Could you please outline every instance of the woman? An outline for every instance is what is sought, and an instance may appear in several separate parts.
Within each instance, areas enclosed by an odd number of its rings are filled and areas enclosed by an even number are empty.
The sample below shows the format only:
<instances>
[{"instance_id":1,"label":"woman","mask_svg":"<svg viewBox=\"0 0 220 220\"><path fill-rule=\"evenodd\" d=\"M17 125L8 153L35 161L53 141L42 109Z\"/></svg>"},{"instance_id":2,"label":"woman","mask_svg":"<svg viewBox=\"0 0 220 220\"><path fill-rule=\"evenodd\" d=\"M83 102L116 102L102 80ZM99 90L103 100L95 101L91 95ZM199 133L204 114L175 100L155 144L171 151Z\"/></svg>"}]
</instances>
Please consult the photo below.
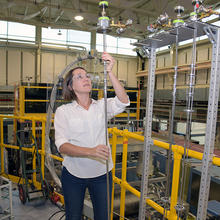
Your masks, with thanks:
<instances>
[{"instance_id":1,"label":"woman","mask_svg":"<svg viewBox=\"0 0 220 220\"><path fill-rule=\"evenodd\" d=\"M108 220L106 178L106 160L108 160L109 166L109 172L113 167L113 165L110 151L110 147L105 145L105 132L104 99L96 101L90 98L92 87L91 80L85 69L81 67L77 67L68 73L64 81L63 94L64 98L68 100L72 100L72 102L61 106L56 110L54 123L55 129L55 143L60 153L64 154L63 168L61 180L62 184L66 213L66 220L81 220L85 191L87 187L92 201L95 220ZM107 113L108 119L124 111L125 107L129 105L129 99L124 89L112 71L114 60L109 54L104 52L102 55L102 59L107 62L107 72L116 94L116 97L107 99ZM111 172L109 173L110 190L111 189L112 179Z\"/></svg>"}]
</instances>

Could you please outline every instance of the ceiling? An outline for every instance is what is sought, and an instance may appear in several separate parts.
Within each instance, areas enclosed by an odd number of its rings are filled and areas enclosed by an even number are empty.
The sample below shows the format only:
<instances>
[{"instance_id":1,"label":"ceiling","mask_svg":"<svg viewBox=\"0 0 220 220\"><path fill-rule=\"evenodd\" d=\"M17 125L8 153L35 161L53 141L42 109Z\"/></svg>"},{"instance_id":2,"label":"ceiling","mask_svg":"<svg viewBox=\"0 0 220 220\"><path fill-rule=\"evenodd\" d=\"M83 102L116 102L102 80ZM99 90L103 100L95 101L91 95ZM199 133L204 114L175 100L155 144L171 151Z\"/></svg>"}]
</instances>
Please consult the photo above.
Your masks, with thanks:
<instances>
[{"instance_id":1,"label":"ceiling","mask_svg":"<svg viewBox=\"0 0 220 220\"><path fill-rule=\"evenodd\" d=\"M75 29L87 31L96 30L98 18L100 15L101 10L98 6L100 0L0 0L0 20L4 20L18 22L35 25L60 29ZM147 25L154 22L158 17L160 15L166 12L170 18L175 18L174 7L178 5L184 6L186 15L193 11L192 0L110 0L108 9L107 10L107 14L116 24L119 20L123 23L126 23L127 19L132 19L133 23L126 31L121 34L123 36L135 38L143 38L147 33ZM217 0L205 0L203 4L210 5L215 5L220 2ZM74 16L79 13L83 15L84 19L83 21L75 21ZM116 32L113 28L110 34L116 35Z\"/></svg>"}]
</instances>

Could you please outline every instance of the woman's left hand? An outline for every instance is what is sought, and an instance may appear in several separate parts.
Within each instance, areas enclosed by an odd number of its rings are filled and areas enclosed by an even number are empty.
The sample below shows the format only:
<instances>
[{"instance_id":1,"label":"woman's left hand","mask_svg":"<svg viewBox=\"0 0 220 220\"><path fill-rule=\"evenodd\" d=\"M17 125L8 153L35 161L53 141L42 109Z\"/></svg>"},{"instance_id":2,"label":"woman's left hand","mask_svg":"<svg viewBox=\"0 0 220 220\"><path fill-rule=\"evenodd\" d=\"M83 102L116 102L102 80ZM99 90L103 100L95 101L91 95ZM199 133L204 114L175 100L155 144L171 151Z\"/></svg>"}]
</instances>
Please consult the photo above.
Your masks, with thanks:
<instances>
[{"instance_id":1,"label":"woman's left hand","mask_svg":"<svg viewBox=\"0 0 220 220\"><path fill-rule=\"evenodd\" d=\"M107 70L106 68L107 72L111 72L113 68L115 61L113 57L109 54L107 52L103 52L102 57L103 60L107 62Z\"/></svg>"}]
</instances>

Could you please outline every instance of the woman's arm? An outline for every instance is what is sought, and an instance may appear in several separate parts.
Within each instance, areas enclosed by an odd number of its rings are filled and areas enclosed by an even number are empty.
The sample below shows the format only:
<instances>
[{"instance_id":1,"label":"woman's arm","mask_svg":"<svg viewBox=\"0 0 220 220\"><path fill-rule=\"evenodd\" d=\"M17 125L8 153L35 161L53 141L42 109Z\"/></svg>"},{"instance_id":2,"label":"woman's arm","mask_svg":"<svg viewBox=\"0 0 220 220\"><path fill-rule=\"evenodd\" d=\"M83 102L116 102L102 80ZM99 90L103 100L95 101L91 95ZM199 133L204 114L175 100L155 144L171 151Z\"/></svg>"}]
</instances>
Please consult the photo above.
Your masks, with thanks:
<instances>
[{"instance_id":1,"label":"woman's arm","mask_svg":"<svg viewBox=\"0 0 220 220\"><path fill-rule=\"evenodd\" d=\"M97 145L97 146L92 148L84 147L77 146L69 143L65 143L61 145L59 149L60 153L65 154L69 156L76 157L97 157L106 160L108 160L109 154L109 148L105 145Z\"/></svg>"},{"instance_id":2,"label":"woman's arm","mask_svg":"<svg viewBox=\"0 0 220 220\"><path fill-rule=\"evenodd\" d=\"M113 57L107 53L105 51L102 55L102 59L107 62L107 70L110 80L111 81L116 94L116 95L121 102L127 104L129 101L127 94L124 88L119 81L112 71L115 61Z\"/></svg>"}]
</instances>

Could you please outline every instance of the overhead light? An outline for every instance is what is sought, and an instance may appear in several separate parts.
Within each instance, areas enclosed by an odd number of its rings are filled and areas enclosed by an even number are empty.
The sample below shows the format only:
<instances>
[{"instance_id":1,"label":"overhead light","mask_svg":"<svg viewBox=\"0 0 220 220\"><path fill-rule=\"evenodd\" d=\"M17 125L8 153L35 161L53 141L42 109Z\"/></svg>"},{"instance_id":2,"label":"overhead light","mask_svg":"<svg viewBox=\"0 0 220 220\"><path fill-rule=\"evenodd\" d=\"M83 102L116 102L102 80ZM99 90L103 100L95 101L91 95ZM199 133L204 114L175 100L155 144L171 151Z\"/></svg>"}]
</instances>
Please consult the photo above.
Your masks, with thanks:
<instances>
[{"instance_id":1,"label":"overhead light","mask_svg":"<svg viewBox=\"0 0 220 220\"><path fill-rule=\"evenodd\" d=\"M73 18L78 21L82 21L84 18L84 17L80 15L77 15Z\"/></svg>"},{"instance_id":2,"label":"overhead light","mask_svg":"<svg viewBox=\"0 0 220 220\"><path fill-rule=\"evenodd\" d=\"M60 29L59 32L58 31L57 35L62 35L62 33Z\"/></svg>"}]
</instances>

